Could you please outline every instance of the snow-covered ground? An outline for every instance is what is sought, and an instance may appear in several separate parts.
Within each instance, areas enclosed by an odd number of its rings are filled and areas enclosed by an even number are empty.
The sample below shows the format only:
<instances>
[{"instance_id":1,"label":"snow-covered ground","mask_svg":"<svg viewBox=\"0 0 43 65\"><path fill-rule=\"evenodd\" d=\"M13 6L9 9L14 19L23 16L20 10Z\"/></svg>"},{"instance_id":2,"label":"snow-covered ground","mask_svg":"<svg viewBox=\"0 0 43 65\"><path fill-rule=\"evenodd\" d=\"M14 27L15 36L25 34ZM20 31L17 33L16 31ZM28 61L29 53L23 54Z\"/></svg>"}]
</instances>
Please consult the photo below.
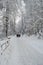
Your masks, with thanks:
<instances>
[{"instance_id":1,"label":"snow-covered ground","mask_svg":"<svg viewBox=\"0 0 43 65\"><path fill-rule=\"evenodd\" d=\"M19 38L18 38L15 36L11 36L11 39L9 41L9 45L3 53L2 55L0 54L0 65L43 65L43 39L37 39L36 37L32 36L29 37L25 35L23 36L22 36ZM3 40L0 40L0 47L1 45L1 44L5 42L5 40L1 41ZM0 53L1 53L1 47L0 49Z\"/></svg>"}]
</instances>

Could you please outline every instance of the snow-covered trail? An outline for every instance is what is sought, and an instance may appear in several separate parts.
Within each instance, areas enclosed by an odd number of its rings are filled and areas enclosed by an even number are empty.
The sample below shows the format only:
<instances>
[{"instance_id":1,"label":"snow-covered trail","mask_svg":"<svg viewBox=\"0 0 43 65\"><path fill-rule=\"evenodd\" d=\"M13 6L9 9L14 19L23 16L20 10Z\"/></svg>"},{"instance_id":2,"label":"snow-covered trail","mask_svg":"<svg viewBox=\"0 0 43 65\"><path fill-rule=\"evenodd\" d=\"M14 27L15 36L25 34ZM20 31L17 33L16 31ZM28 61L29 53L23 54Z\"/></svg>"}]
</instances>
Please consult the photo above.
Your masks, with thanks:
<instances>
[{"instance_id":1,"label":"snow-covered trail","mask_svg":"<svg viewBox=\"0 0 43 65\"><path fill-rule=\"evenodd\" d=\"M40 40L34 40L34 39L27 38L27 39L26 38L25 39L24 38L23 39L21 39L21 41L20 40L18 42L19 53L20 53L20 60L21 60L22 65L43 65L43 44L39 43L42 42L42 40L41 41ZM40 42L39 42L40 41ZM22 43L21 43L22 42Z\"/></svg>"},{"instance_id":2,"label":"snow-covered trail","mask_svg":"<svg viewBox=\"0 0 43 65\"><path fill-rule=\"evenodd\" d=\"M0 65L43 65L43 40L39 40L35 38L31 37L24 36L19 38L16 37L12 37L10 41L10 45L3 54L0 58Z\"/></svg>"}]
</instances>

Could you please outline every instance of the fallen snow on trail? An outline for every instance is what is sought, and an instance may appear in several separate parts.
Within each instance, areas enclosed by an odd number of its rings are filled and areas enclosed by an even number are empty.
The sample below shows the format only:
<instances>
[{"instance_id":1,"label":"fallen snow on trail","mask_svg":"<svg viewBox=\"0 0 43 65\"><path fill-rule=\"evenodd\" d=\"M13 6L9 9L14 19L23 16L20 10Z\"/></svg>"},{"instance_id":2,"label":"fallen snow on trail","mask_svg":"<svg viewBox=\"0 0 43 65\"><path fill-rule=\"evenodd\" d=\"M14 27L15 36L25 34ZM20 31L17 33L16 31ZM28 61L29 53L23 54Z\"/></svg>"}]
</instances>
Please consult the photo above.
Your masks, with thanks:
<instances>
[{"instance_id":1,"label":"fallen snow on trail","mask_svg":"<svg viewBox=\"0 0 43 65\"><path fill-rule=\"evenodd\" d=\"M16 36L12 36L11 39L9 40L9 45L8 48L3 53L2 55L0 54L0 65L43 65L43 40L42 39L37 39L36 37L33 36L29 37L25 35L20 37L20 38L17 38ZM7 40L4 40L2 41L2 40L0 40L0 44L2 44L2 42L4 43ZM0 52L1 52L1 48L0 48ZM0 45L1 46L1 45Z\"/></svg>"}]
</instances>

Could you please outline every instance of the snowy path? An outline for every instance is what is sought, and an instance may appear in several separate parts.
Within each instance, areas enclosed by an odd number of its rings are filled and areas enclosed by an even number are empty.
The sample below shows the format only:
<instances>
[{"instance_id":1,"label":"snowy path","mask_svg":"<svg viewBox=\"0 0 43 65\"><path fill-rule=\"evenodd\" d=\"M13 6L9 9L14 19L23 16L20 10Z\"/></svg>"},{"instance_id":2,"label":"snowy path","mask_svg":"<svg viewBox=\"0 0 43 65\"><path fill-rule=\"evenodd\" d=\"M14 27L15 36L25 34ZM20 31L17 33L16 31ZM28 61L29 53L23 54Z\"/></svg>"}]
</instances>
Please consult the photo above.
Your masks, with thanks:
<instances>
[{"instance_id":1,"label":"snowy path","mask_svg":"<svg viewBox=\"0 0 43 65\"><path fill-rule=\"evenodd\" d=\"M11 42L10 40L10 45L3 54L4 55L0 55L0 65L43 65L43 40L39 40L35 38L31 37L30 38L25 36L19 38L15 37L12 37Z\"/></svg>"}]
</instances>

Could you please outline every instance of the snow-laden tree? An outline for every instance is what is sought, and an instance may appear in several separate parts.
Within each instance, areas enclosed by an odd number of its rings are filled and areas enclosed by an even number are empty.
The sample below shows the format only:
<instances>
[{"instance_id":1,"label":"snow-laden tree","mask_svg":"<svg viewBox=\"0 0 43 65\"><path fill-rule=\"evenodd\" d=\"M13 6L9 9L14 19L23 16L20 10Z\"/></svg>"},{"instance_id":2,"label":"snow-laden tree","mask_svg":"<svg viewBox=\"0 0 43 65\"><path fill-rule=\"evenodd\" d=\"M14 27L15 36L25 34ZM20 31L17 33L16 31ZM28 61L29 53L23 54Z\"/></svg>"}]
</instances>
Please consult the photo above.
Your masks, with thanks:
<instances>
[{"instance_id":1,"label":"snow-laden tree","mask_svg":"<svg viewBox=\"0 0 43 65\"><path fill-rule=\"evenodd\" d=\"M24 2L26 3L26 9L27 9L26 19L25 19L25 27L26 29L25 30L26 33L28 33L28 34L31 33L31 34L38 33L38 27L40 31L40 29L43 28L43 24L42 23L43 22L43 0L28 0ZM40 21L42 22L40 23ZM40 28L40 26L42 27ZM37 26L39 26L37 27ZM37 23L37 24L36 23ZM39 25L38 25L39 24ZM36 31L36 32L35 32ZM28 33L29 32L29 33Z\"/></svg>"},{"instance_id":2,"label":"snow-laden tree","mask_svg":"<svg viewBox=\"0 0 43 65\"><path fill-rule=\"evenodd\" d=\"M16 26L18 26L18 30L19 32L19 28L20 28L22 30L24 26L23 27L24 21L23 23L24 19L25 15L26 16L25 4L23 0L22 1L18 0L9 0L7 4L5 0L3 2L3 4L5 9L5 13L3 15L4 20L4 24L5 26L6 24L5 25L6 19L5 21L6 17L7 16L9 20L8 21L9 24L7 24L8 28L9 26L8 31L10 30L11 33L12 31L15 32L15 30ZM21 26L20 27L19 26L17 23L18 22ZM15 26L16 23L18 25ZM6 27L4 26L5 28L3 29L6 29ZM22 26L22 29L21 27Z\"/></svg>"},{"instance_id":3,"label":"snow-laden tree","mask_svg":"<svg viewBox=\"0 0 43 65\"><path fill-rule=\"evenodd\" d=\"M27 34L29 35L30 34L38 33L38 28L39 28L39 31L41 29L41 32L43 28L42 20L43 21L43 0L8 0L9 6L8 7L9 7L9 17L8 18L9 18L9 21L8 21L10 25L7 26L9 27L8 29L9 29L8 31L13 31L14 34L15 30L17 30L19 28L19 25L22 25L22 28L20 28L22 30L22 33L24 33L24 34L26 33ZM3 1L3 6L5 6L5 8L6 8L6 2L7 0L2 0ZM17 27L15 28L15 26ZM40 21L41 21L41 24ZM5 12L7 12L5 11ZM16 24L18 24L16 25ZM6 10L6 9L5 9ZM4 14L5 15L5 14ZM5 21L4 21L5 22ZM16 22L16 23L15 23ZM38 25L39 25L39 26ZM41 26L41 27L40 27ZM17 28L17 29L16 28Z\"/></svg>"}]
</instances>

